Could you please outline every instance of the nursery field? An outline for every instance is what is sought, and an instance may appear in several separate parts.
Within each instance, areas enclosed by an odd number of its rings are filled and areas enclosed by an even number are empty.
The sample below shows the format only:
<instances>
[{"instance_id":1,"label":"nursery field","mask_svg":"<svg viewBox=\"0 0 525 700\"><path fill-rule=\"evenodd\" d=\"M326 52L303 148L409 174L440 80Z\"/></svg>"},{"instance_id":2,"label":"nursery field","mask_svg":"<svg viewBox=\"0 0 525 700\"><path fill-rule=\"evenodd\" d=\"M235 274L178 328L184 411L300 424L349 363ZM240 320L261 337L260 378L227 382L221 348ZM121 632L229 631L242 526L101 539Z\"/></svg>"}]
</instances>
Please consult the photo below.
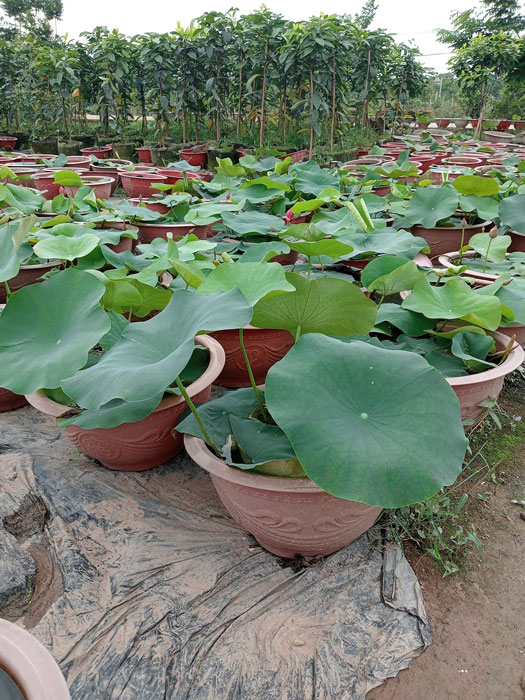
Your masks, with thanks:
<instances>
[{"instance_id":1,"label":"nursery field","mask_svg":"<svg viewBox=\"0 0 525 700\"><path fill-rule=\"evenodd\" d=\"M525 307L525 149L517 132L482 131L482 139L451 124L450 129L410 130L358 151L353 159L322 165L308 158L308 149L268 154L241 147L233 157L219 158L204 143L158 165L152 162L152 148L140 147L124 160L113 143L85 147L81 156L5 150L0 158L0 291L1 561L0 636L7 642L0 662L28 698L169 697L259 698L336 697L355 699L416 698L429 691L433 698L521 697L520 586L523 574L523 454ZM56 684L32 694L45 672ZM40 664L28 673L28 654L37 654Z\"/></svg>"}]
</instances>

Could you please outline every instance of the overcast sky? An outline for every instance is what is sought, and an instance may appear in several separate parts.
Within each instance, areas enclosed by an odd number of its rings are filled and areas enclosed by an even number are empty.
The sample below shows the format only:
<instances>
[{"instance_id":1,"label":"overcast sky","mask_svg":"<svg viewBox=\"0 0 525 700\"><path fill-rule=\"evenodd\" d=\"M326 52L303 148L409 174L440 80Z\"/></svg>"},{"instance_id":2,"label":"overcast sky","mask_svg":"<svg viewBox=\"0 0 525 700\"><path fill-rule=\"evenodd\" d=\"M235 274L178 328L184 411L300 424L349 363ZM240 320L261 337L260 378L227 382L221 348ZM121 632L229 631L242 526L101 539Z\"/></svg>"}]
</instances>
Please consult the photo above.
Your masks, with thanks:
<instances>
[{"instance_id":1,"label":"overcast sky","mask_svg":"<svg viewBox=\"0 0 525 700\"><path fill-rule=\"evenodd\" d=\"M63 0L64 9L63 20L58 23L59 34L68 33L70 37L77 37L81 31L90 30L98 24L118 29L125 34L136 34L151 31L158 32L171 31L179 20L185 26L193 18L204 12L213 10L226 11L232 6L238 7L241 13L251 12L259 6L259 0L195 0L185 3L174 0L152 0L148 4L142 0L91 0L87 3L80 0ZM443 55L450 49L436 41L435 32L436 28L449 27L449 13L454 10L460 11L472 8L474 0L439 0L435 1L421 0L379 0L379 8L372 28L383 28L396 35L398 40L407 43L412 39L424 55L422 62L440 71L445 70L449 55ZM364 0L326 0L321 3L310 0L289 0L285 3L278 0L266 0L266 5L273 11L293 20L303 20L322 11L327 14L334 13L357 13L362 6Z\"/></svg>"}]
</instances>

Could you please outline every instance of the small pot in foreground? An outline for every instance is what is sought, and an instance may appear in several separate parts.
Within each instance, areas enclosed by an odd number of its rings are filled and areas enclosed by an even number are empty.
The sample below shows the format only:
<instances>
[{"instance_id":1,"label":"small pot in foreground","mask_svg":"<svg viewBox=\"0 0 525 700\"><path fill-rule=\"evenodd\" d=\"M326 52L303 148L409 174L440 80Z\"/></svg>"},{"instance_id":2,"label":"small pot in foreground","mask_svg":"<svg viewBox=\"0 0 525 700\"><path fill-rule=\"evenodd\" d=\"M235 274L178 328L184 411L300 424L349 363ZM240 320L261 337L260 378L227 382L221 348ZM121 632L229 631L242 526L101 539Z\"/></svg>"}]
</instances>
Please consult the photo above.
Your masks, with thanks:
<instances>
[{"instance_id":1,"label":"small pot in foreground","mask_svg":"<svg viewBox=\"0 0 525 700\"><path fill-rule=\"evenodd\" d=\"M81 451L111 469L123 471L141 471L155 467L170 460L183 448L183 435L173 436L171 431L178 423L180 417L187 407L183 396L173 395L164 398L156 409L147 417L134 423L125 423L113 428L103 429L85 429L72 425L67 426L64 431L65 435ZM186 388L191 399L198 404L209 400L212 384L220 373L224 365L224 351L218 342L206 335L196 336L196 342L209 350L209 364L207 370L197 380ZM53 401L39 391L26 397L30 404L42 412L57 418L68 412L69 408Z\"/></svg>"},{"instance_id":2,"label":"small pot in foreground","mask_svg":"<svg viewBox=\"0 0 525 700\"><path fill-rule=\"evenodd\" d=\"M71 700L67 685L58 665L51 655L39 641L28 632L20 627L0 618L0 666L13 680L26 700Z\"/></svg>"},{"instance_id":3,"label":"small pot in foreground","mask_svg":"<svg viewBox=\"0 0 525 700\"><path fill-rule=\"evenodd\" d=\"M16 394L4 388L0 388L0 413L8 411L15 410L27 404L25 396Z\"/></svg>"},{"instance_id":4,"label":"small pot in foreground","mask_svg":"<svg viewBox=\"0 0 525 700\"><path fill-rule=\"evenodd\" d=\"M211 452L203 441L193 436L184 435L184 443L187 451L193 461L210 473L212 481L222 502L235 521L253 535L264 549L284 558L293 558L297 554L304 556L328 555L349 544L372 526L381 512L380 508L335 497L324 491L309 479L286 478L267 476L230 467Z\"/></svg>"},{"instance_id":5,"label":"small pot in foreground","mask_svg":"<svg viewBox=\"0 0 525 700\"><path fill-rule=\"evenodd\" d=\"M479 270L468 269L468 261L477 255L475 251L465 251L462 256L462 264L467 266L467 269L462 272L461 276L473 278L480 281L489 283L494 282L499 278L499 274L495 274L488 272L483 272ZM452 252L448 252L439 256L439 264L448 269L454 267L459 264L460 252L456 250Z\"/></svg>"},{"instance_id":6,"label":"small pot in foreground","mask_svg":"<svg viewBox=\"0 0 525 700\"><path fill-rule=\"evenodd\" d=\"M244 330L243 337L245 346L256 384L263 384L269 369L277 362L282 359L293 345L294 341L293 337L287 330L273 329L262 329L247 325ZM217 331L209 334L220 343L225 352L225 364L223 370L215 382L218 385L233 388L250 387L250 380L241 348L238 329Z\"/></svg>"}]
</instances>

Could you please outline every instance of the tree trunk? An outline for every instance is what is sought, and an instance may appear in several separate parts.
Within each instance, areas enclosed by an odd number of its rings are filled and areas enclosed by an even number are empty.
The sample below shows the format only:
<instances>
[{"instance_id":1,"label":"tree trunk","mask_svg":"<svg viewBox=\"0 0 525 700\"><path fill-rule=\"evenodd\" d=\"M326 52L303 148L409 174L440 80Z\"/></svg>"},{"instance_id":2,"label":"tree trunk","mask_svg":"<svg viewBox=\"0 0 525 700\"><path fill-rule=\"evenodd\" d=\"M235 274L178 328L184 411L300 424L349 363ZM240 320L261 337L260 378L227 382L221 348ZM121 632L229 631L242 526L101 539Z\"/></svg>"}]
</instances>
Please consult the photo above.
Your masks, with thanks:
<instances>
[{"instance_id":1,"label":"tree trunk","mask_svg":"<svg viewBox=\"0 0 525 700\"><path fill-rule=\"evenodd\" d=\"M334 147L334 134L335 128L336 106L336 60L334 55L332 65L332 108L330 134L330 149L333 153Z\"/></svg>"},{"instance_id":2,"label":"tree trunk","mask_svg":"<svg viewBox=\"0 0 525 700\"><path fill-rule=\"evenodd\" d=\"M366 76L365 81L365 86L366 94L365 99L363 105L363 113L362 117L363 125L369 131L368 107L369 103L368 99L369 83L369 79L371 60L371 52L369 49L368 54L368 59Z\"/></svg>"},{"instance_id":3,"label":"tree trunk","mask_svg":"<svg viewBox=\"0 0 525 700\"><path fill-rule=\"evenodd\" d=\"M221 101L217 100L216 111L216 136L217 146L220 142L221 136L221 111L220 102ZM217 89L216 91L219 96L219 89L218 91L220 76L220 65L218 61L217 63L216 84Z\"/></svg>"},{"instance_id":4,"label":"tree trunk","mask_svg":"<svg viewBox=\"0 0 525 700\"><path fill-rule=\"evenodd\" d=\"M64 128L67 139L69 142L71 139L71 134L69 126L68 119L67 110L64 96L65 95L61 94L62 109L63 113Z\"/></svg>"},{"instance_id":5,"label":"tree trunk","mask_svg":"<svg viewBox=\"0 0 525 700\"><path fill-rule=\"evenodd\" d=\"M243 90L242 89L243 70L242 65L243 57L243 53L241 50L240 59L241 64L239 70L239 89L237 110L236 127L236 136L238 140L240 137L240 133L241 115Z\"/></svg>"},{"instance_id":6,"label":"tree trunk","mask_svg":"<svg viewBox=\"0 0 525 700\"><path fill-rule=\"evenodd\" d=\"M311 125L311 119L313 112L313 104L314 88L313 75L313 71L310 67L310 131L309 154L309 158L311 161L313 153L314 135L314 131Z\"/></svg>"},{"instance_id":7,"label":"tree trunk","mask_svg":"<svg viewBox=\"0 0 525 700\"><path fill-rule=\"evenodd\" d=\"M264 140L265 114L266 86L267 71L268 49L268 38L266 38L265 47L263 74L262 94L261 99L260 131L259 136L259 147L262 148Z\"/></svg>"}]
</instances>

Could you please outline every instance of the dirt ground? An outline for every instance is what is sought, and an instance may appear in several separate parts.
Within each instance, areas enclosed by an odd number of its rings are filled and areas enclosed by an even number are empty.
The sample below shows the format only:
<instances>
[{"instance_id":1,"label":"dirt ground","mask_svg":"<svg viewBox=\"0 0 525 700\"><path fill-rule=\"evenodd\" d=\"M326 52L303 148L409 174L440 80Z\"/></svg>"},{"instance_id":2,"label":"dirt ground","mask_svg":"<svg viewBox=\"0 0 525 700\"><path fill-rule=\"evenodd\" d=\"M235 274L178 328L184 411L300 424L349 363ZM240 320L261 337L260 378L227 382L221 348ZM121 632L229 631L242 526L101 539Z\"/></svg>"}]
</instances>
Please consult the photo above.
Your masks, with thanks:
<instances>
[{"instance_id":1,"label":"dirt ground","mask_svg":"<svg viewBox=\"0 0 525 700\"><path fill-rule=\"evenodd\" d=\"M469 506L483 549L467 557L459 574L444 580L431 559L415 548L408 547L406 553L421 583L427 612L430 618L434 639L433 643L426 652L416 659L413 666L367 694L367 700L525 700L525 510L511 501L525 499L525 432L520 428L521 438L510 443L501 432L495 434L493 447L496 454L502 458L497 473L504 483L497 485L487 482L477 489L487 501L474 497ZM510 415L520 415L525 423L525 383L519 382L517 386L506 389L500 404Z\"/></svg>"}]
</instances>

